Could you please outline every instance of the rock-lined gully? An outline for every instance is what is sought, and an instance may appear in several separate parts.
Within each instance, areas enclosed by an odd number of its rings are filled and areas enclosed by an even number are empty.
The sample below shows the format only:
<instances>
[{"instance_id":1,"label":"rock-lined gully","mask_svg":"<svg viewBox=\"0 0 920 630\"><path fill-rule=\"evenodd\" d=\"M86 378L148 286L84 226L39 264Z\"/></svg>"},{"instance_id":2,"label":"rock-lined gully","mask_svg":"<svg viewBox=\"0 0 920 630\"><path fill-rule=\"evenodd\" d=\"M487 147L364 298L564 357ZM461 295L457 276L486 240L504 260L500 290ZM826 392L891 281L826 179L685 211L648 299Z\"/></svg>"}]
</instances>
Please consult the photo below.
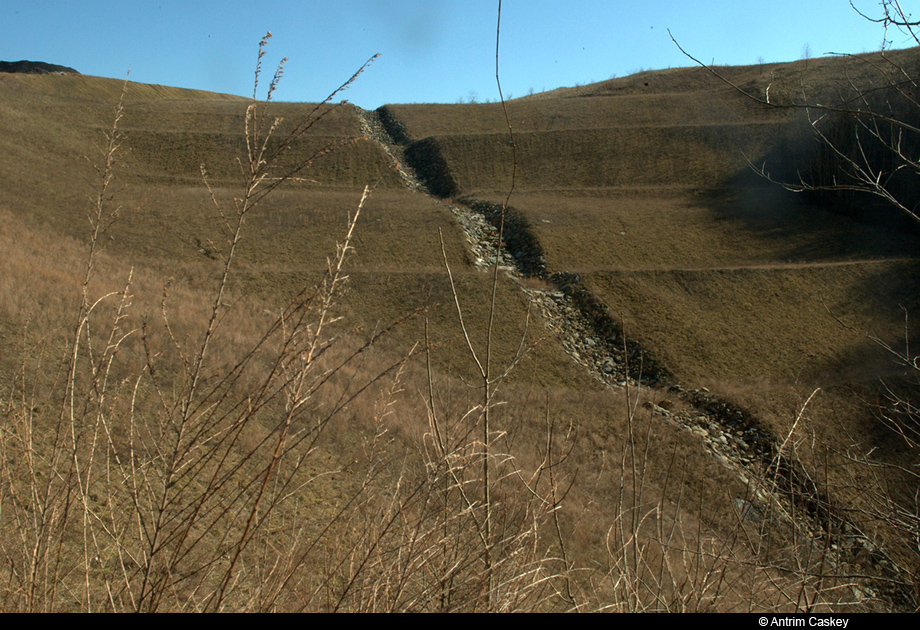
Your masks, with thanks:
<instances>
[{"instance_id":1,"label":"rock-lined gully","mask_svg":"<svg viewBox=\"0 0 920 630\"><path fill-rule=\"evenodd\" d=\"M436 145L432 140L413 141L386 106L372 112L356 108L363 134L381 147L406 188L450 209L464 233L477 268L484 271L497 264L520 287L540 313L547 329L557 336L571 358L607 387L648 387L660 394L658 404L646 403L648 409L658 417L698 436L705 448L749 488L748 497L734 500L740 519L757 522L767 513L777 526L794 527L811 538L813 548L828 550L824 563L841 575L860 575L851 585L854 601L882 600L893 610L913 610L911 584L888 557L823 494L798 461L791 457L753 414L704 389L684 389L636 344L627 339L601 303L585 288L577 274L548 272L542 249L523 216L510 207L505 210L502 243L498 246L501 205L460 196ZM668 399L681 398L691 410L672 413ZM523 282L532 277L544 282ZM535 283L548 288L531 288Z\"/></svg>"}]
</instances>

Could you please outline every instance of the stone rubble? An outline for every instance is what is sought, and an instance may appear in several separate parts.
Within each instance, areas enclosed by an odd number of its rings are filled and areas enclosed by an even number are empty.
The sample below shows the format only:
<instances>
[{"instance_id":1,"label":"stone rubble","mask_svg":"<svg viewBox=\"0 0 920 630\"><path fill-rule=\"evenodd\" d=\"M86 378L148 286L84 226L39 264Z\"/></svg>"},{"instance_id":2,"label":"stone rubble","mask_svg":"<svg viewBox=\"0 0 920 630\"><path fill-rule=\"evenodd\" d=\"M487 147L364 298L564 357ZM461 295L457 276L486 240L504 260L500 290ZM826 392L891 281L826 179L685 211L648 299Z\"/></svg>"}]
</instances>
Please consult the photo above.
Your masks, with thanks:
<instances>
[{"instance_id":1,"label":"stone rubble","mask_svg":"<svg viewBox=\"0 0 920 630\"><path fill-rule=\"evenodd\" d=\"M498 230L481 214L462 206L451 204L435 199L436 202L448 208L455 217L465 236L473 257L473 262L477 269L484 270L494 267L497 251L500 257L500 266L514 267L514 260L504 248L498 248ZM362 133L371 140L377 143L389 159L391 167L395 169L404 185L411 191L427 194L426 188L411 168L404 166L407 162L405 155L406 143L395 143L376 112L371 112L355 107Z\"/></svg>"}]
</instances>

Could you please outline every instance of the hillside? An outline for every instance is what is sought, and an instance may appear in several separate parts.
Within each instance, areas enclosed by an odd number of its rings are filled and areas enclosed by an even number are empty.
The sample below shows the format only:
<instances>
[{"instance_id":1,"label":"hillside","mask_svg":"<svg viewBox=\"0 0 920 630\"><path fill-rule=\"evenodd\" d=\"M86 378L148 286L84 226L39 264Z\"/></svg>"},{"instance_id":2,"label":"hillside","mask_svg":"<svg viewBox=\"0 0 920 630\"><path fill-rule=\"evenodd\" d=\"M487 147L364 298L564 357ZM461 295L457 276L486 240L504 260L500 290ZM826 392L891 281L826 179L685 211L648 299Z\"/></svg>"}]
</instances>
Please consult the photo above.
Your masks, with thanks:
<instances>
[{"instance_id":1,"label":"hillside","mask_svg":"<svg viewBox=\"0 0 920 630\"><path fill-rule=\"evenodd\" d=\"M513 143L500 104L388 105L370 113L349 105L269 104L263 131L281 117L266 150L284 149L261 184L310 164L235 223L236 209L246 207L248 101L237 97L74 75L0 74L1 277L0 364L5 432L0 449L5 537L35 509L22 496L38 497L43 516L2 553L19 568L0 587L5 610L168 609L452 610L537 609L795 610L800 589L822 610L902 610L915 606L909 578L915 556L894 541L895 525L870 517L872 496L853 483L864 472L839 457L872 450L908 470L918 453L885 432L877 416L885 390L907 387L900 369L867 335L897 348L914 330L920 246L917 233L875 206L843 211L825 198L791 193L752 172L752 162L780 179L810 167L816 146L796 110L764 107L699 67L651 72L509 101ZM841 59L718 69L745 93L791 99L798 89L829 96L856 76ZM349 243L347 293L327 295L336 252L367 185L372 188ZM72 582L65 597L34 576L62 564ZM124 87L117 151L100 150ZM890 474L877 480L897 497L910 493L911 478ZM282 141L310 111L317 122L289 143ZM514 190L499 244L500 208L510 188L514 163ZM112 173L99 217L91 218L103 176ZM509 592L483 599L501 571ZM139 537L118 518L136 512ZM481 473L483 447L494 470ZM905 68L920 53L898 53ZM82 562L91 548L101 569ZM85 275L88 243L96 256Z\"/></svg>"}]
</instances>

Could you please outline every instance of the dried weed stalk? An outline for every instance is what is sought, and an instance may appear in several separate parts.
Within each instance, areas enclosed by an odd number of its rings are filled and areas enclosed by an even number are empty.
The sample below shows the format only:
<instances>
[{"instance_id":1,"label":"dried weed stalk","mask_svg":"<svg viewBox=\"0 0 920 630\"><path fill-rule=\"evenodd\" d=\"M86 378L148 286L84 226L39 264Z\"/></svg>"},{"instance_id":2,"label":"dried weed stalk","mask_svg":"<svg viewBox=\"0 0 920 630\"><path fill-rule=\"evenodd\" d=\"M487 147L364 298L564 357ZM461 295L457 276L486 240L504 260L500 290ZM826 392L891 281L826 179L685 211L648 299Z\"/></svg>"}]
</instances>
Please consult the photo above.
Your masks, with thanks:
<instances>
[{"instance_id":1,"label":"dried weed stalk","mask_svg":"<svg viewBox=\"0 0 920 630\"><path fill-rule=\"evenodd\" d=\"M227 314L229 285L247 220L271 192L335 147L331 145L279 172L279 159L332 108L328 102L356 79L357 73L306 116L284 138L275 138L281 121L270 116L268 106L282 76L283 61L274 75L263 103L258 101L258 86L268 35L259 44L253 100L245 112L246 154L239 162L244 185L232 208L224 208L212 193L228 242L204 331L180 338L170 323L168 291L164 290L161 320L147 318L133 326L131 273L120 292L93 297L93 274L105 232L116 217L110 193L122 139L123 92L102 152L96 203L90 216L91 236L80 300L61 378L52 392L36 392L24 365L19 383L3 401L0 448L2 555L6 572L0 590L4 610L41 611L70 610L213 610L265 608L297 572L312 571L304 559L292 565L290 552L310 543L311 532L292 526L291 506L303 503L302 495L320 474L306 466L329 422L388 373L387 369L358 381L349 368L386 330L350 350L339 350L333 308L346 280L342 267L351 248L355 225L369 191L365 191L321 282L296 294L261 335L230 362L216 358L214 347L232 342L222 336ZM38 409L58 396L53 420ZM333 404L315 405L321 393Z\"/></svg>"}]
</instances>

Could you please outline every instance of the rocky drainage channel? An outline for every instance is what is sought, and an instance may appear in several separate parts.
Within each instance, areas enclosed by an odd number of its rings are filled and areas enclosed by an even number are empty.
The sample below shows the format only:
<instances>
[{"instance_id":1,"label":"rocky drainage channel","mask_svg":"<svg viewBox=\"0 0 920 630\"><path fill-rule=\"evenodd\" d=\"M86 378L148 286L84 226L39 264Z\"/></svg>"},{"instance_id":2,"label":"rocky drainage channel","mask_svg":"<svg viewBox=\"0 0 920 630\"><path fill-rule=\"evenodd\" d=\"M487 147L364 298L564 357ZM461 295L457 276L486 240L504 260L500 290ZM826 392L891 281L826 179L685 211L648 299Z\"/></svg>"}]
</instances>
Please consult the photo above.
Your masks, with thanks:
<instances>
[{"instance_id":1,"label":"rocky drainage channel","mask_svg":"<svg viewBox=\"0 0 920 630\"><path fill-rule=\"evenodd\" d=\"M433 142L413 143L386 106L372 112L356 108L364 135L380 145L408 189L428 195L451 210L465 235L477 269L492 269L496 262L516 282L541 314L547 328L558 336L570 357L606 386L650 386L689 403L691 411L672 412L666 399L645 405L655 414L699 436L706 448L752 490L749 498L735 501L740 516L747 521L778 512L786 524L805 529L810 537L830 551L825 562L839 574L863 576L853 589L856 600L881 599L897 610L914 610L911 582L903 578L896 566L855 525L844 520L798 462L777 451L777 441L750 413L705 390L685 390L635 343L624 339L621 328L614 322L602 304L585 288L577 274L549 273L543 252L526 219L510 207L504 210L497 204L459 196L453 204L444 201L458 192ZM848 568L854 558L862 559L855 570ZM548 288L532 288L537 283ZM500 228L502 244L498 247Z\"/></svg>"}]
</instances>

